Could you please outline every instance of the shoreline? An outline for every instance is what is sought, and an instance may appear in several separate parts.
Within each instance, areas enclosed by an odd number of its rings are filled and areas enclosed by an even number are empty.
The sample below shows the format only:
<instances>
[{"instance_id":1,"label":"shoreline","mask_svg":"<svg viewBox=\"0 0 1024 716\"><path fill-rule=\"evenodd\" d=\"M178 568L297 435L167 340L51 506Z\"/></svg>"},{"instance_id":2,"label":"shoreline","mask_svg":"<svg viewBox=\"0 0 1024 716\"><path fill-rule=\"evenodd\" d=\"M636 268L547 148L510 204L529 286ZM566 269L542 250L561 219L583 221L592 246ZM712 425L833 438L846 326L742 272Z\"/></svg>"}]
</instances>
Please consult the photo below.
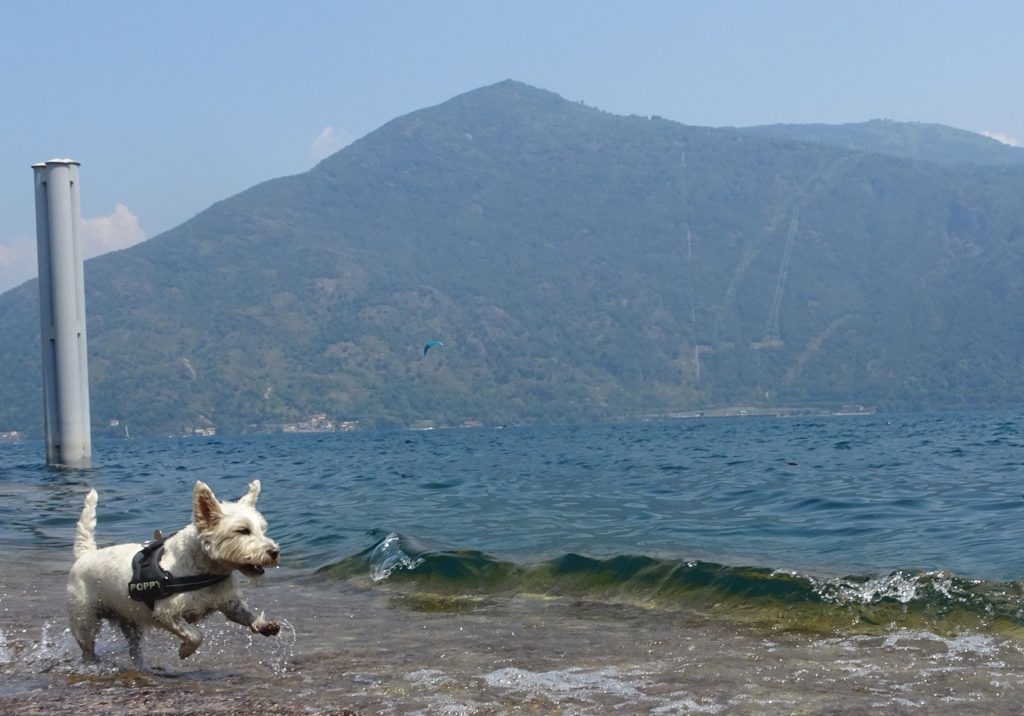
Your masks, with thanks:
<instances>
[{"instance_id":1,"label":"shoreline","mask_svg":"<svg viewBox=\"0 0 1024 716\"><path fill-rule=\"evenodd\" d=\"M993 715L1017 713L1024 694L1024 639L988 634L937 635L912 628L845 638L744 625L742 613L723 621L683 609L677 612L554 595L521 595L454 601L442 609L383 586L359 587L347 581L276 575L244 589L251 606L287 623L280 637L252 636L214 615L200 624L207 638L195 656L178 661L172 637L148 633L143 646L149 669L134 670L121 635L105 626L98 645L100 666L83 666L63 618L63 571L49 568L42 574L16 576L9 563L0 565L0 712L30 715L78 716L83 713L174 714L368 716L372 714L495 714L720 713L754 715L768 712Z\"/></svg>"},{"instance_id":2,"label":"shoreline","mask_svg":"<svg viewBox=\"0 0 1024 716\"><path fill-rule=\"evenodd\" d=\"M84 474L38 467L32 448L16 449L0 483L0 713L241 713L481 716L496 714L750 714L778 713L992 715L1019 713L1024 699L1024 585L1018 576L1024 507L1019 486L1024 425L1019 416L985 415L936 420L828 419L796 422L772 419L551 430L378 435L371 438L109 443L104 464ZM285 565L240 586L251 609L285 625L280 635L266 639L213 614L199 626L206 637L196 654L182 662L174 638L157 630L144 636L147 671L134 668L119 630L105 628L97 645L101 664L85 666L66 625L66 587L74 529L86 488L96 486L102 496L101 541L122 542L188 522L187 493L200 478L228 497L240 494L254 475L273 487L263 505L272 534L284 547Z\"/></svg>"}]
</instances>

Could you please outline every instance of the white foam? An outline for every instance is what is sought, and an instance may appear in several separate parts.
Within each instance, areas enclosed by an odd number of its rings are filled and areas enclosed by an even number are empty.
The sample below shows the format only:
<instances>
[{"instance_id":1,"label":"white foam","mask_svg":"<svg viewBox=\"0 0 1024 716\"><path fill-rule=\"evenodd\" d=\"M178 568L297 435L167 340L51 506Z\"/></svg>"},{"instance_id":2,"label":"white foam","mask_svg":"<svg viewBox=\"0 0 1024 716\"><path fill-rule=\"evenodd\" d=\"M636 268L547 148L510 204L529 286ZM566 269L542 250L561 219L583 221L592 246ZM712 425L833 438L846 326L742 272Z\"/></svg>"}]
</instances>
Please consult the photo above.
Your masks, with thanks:
<instances>
[{"instance_id":1,"label":"white foam","mask_svg":"<svg viewBox=\"0 0 1024 716\"><path fill-rule=\"evenodd\" d=\"M1000 650L1000 641L994 636L979 634L963 634L951 637L940 636L930 631L924 630L898 629L887 634L881 644L882 648L903 651L921 650L921 642L931 642L945 646L946 651L929 654L928 658L934 661L950 660L954 661L971 656L994 657Z\"/></svg>"},{"instance_id":2,"label":"white foam","mask_svg":"<svg viewBox=\"0 0 1024 716\"><path fill-rule=\"evenodd\" d=\"M955 637L943 639L947 647L946 659L958 659L966 655L975 654L985 656L992 656L997 652L998 644L994 637L978 634L968 634Z\"/></svg>"},{"instance_id":3,"label":"white foam","mask_svg":"<svg viewBox=\"0 0 1024 716\"><path fill-rule=\"evenodd\" d=\"M406 674L406 678L414 684L431 687L436 687L454 683L453 680L446 675L441 671L434 669L423 669Z\"/></svg>"},{"instance_id":4,"label":"white foam","mask_svg":"<svg viewBox=\"0 0 1024 716\"><path fill-rule=\"evenodd\" d=\"M409 716L469 716L480 713L482 708L479 704L473 703L461 703L447 696L440 696L431 703L429 709L425 710L419 710L411 712Z\"/></svg>"},{"instance_id":5,"label":"white foam","mask_svg":"<svg viewBox=\"0 0 1024 716\"><path fill-rule=\"evenodd\" d=\"M595 694L611 694L633 698L645 697L638 689L623 678L617 669L611 668L595 672L589 672L575 669L535 672L518 668L504 668L483 676L488 686L550 697L570 695L586 701Z\"/></svg>"},{"instance_id":6,"label":"white foam","mask_svg":"<svg viewBox=\"0 0 1024 716\"><path fill-rule=\"evenodd\" d=\"M687 691L669 695L669 701L650 710L651 714L671 716L678 714L711 714L718 713L725 709L725 705L700 703Z\"/></svg>"},{"instance_id":7,"label":"white foam","mask_svg":"<svg viewBox=\"0 0 1024 716\"><path fill-rule=\"evenodd\" d=\"M868 604L886 599L894 599L906 605L916 597L919 584L917 577L899 573L895 573L859 583L852 582L842 579L831 579L822 583L815 583L814 589L826 601L841 604Z\"/></svg>"}]
</instances>

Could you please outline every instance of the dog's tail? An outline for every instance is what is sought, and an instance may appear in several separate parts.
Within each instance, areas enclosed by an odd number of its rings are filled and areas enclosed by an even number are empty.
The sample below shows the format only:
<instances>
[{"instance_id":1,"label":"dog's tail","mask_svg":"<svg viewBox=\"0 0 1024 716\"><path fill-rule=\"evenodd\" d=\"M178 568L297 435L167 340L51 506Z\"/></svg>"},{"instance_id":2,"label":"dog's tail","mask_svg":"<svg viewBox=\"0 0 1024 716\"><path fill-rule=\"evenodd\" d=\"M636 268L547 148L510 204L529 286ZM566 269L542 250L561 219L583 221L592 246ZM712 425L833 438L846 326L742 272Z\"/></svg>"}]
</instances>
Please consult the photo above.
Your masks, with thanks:
<instances>
[{"instance_id":1,"label":"dog's tail","mask_svg":"<svg viewBox=\"0 0 1024 716\"><path fill-rule=\"evenodd\" d=\"M73 552L76 559L90 552L96 551L96 546L94 538L94 533L96 525L96 507L98 499L98 495L95 489L91 489L86 496L82 513L77 524Z\"/></svg>"}]
</instances>

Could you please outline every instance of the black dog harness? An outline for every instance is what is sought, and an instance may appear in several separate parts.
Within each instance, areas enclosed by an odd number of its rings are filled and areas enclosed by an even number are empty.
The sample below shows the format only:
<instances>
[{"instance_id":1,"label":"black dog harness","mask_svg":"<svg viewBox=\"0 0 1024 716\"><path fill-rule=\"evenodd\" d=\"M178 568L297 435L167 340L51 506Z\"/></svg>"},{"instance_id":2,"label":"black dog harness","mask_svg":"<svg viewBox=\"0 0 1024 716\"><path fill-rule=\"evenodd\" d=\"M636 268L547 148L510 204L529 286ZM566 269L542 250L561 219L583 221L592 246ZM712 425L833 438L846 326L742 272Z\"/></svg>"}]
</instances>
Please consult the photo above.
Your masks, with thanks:
<instances>
[{"instance_id":1,"label":"black dog harness","mask_svg":"<svg viewBox=\"0 0 1024 716\"><path fill-rule=\"evenodd\" d=\"M201 575L181 577L175 577L169 572L160 567L159 563L164 549L164 537L158 537L153 540L145 543L140 551L134 555L132 562L133 575L128 587L129 597L134 600L144 602L150 609L154 609L155 601L177 593L193 591L214 585L226 579L230 575Z\"/></svg>"}]
</instances>

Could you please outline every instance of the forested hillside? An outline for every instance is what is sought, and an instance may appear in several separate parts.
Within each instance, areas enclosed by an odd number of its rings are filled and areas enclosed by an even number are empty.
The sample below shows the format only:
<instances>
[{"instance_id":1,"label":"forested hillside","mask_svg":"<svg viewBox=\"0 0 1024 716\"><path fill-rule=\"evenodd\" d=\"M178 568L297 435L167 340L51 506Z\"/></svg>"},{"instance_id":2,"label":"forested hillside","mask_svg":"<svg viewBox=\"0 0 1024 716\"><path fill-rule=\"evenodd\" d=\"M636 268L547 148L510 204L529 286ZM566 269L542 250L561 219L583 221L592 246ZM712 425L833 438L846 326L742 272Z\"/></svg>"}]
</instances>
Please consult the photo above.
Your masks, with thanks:
<instances>
[{"instance_id":1,"label":"forested hillside","mask_svg":"<svg viewBox=\"0 0 1024 716\"><path fill-rule=\"evenodd\" d=\"M394 120L301 175L268 181L216 204L182 225L135 247L86 262L92 415L98 427L127 419L134 433L179 433L210 425L223 432L270 430L318 413L371 426L601 420L741 405L760 407L865 405L882 409L934 409L1012 404L1024 400L1024 295L1024 164L923 161L772 132L694 127L656 118L615 116L509 80ZM41 430L37 289L34 281L0 296L0 430ZM445 342L424 356L423 345L432 338Z\"/></svg>"}]
</instances>

